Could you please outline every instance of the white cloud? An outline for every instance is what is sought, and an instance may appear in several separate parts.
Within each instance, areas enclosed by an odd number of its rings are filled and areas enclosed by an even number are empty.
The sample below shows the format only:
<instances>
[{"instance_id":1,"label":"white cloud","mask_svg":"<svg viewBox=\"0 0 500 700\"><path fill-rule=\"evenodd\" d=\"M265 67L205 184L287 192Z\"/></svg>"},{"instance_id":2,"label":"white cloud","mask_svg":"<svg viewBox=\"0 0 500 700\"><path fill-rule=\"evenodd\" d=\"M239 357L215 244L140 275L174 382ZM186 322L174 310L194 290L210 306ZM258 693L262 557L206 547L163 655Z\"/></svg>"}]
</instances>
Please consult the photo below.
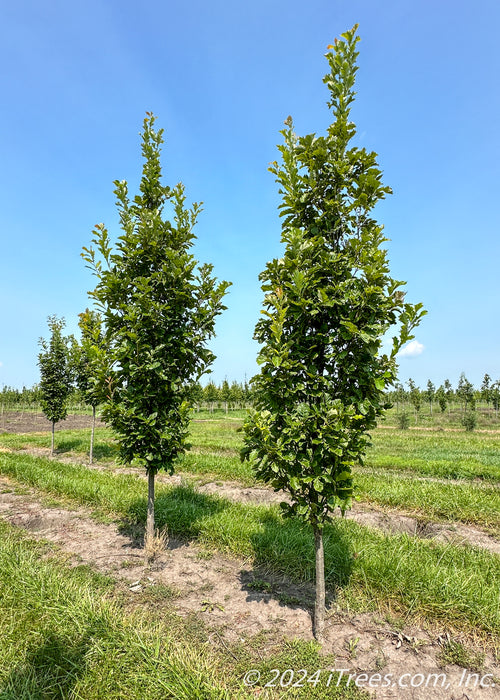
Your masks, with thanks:
<instances>
[{"instance_id":1,"label":"white cloud","mask_svg":"<svg viewBox=\"0 0 500 700\"><path fill-rule=\"evenodd\" d=\"M424 349L424 345L416 340L413 340L407 344L398 354L399 357L415 357L421 354Z\"/></svg>"},{"instance_id":2,"label":"white cloud","mask_svg":"<svg viewBox=\"0 0 500 700\"><path fill-rule=\"evenodd\" d=\"M0 360L0 368L1 366L2 368L3 364Z\"/></svg>"}]
</instances>

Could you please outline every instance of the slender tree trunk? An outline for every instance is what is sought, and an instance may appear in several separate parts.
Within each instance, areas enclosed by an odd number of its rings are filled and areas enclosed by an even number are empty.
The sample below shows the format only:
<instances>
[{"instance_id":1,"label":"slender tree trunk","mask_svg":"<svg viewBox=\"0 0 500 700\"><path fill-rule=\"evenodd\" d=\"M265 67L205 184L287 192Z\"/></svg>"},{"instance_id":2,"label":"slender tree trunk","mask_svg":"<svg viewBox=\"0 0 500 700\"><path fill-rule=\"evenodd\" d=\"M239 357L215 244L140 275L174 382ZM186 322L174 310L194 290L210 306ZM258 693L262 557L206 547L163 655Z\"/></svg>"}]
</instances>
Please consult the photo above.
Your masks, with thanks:
<instances>
[{"instance_id":1,"label":"slender tree trunk","mask_svg":"<svg viewBox=\"0 0 500 700\"><path fill-rule=\"evenodd\" d=\"M51 445L51 456L55 455L54 454L54 437L55 427L55 423L56 422L52 421L52 426Z\"/></svg>"},{"instance_id":2,"label":"slender tree trunk","mask_svg":"<svg viewBox=\"0 0 500 700\"><path fill-rule=\"evenodd\" d=\"M96 408L94 404L92 407L92 421L91 438L90 442L89 461L90 465L94 464L93 463L93 456L94 438L95 432L96 412Z\"/></svg>"},{"instance_id":3,"label":"slender tree trunk","mask_svg":"<svg viewBox=\"0 0 500 700\"><path fill-rule=\"evenodd\" d=\"M148 503L147 512L146 535L146 540L152 541L154 534L154 502L155 480L155 472L152 470L148 470Z\"/></svg>"},{"instance_id":4,"label":"slender tree trunk","mask_svg":"<svg viewBox=\"0 0 500 700\"><path fill-rule=\"evenodd\" d=\"M315 637L318 642L322 642L324 637L325 605L325 586L324 563L323 532L317 526L313 526L315 543L316 577L316 593L314 614L313 631Z\"/></svg>"}]
</instances>

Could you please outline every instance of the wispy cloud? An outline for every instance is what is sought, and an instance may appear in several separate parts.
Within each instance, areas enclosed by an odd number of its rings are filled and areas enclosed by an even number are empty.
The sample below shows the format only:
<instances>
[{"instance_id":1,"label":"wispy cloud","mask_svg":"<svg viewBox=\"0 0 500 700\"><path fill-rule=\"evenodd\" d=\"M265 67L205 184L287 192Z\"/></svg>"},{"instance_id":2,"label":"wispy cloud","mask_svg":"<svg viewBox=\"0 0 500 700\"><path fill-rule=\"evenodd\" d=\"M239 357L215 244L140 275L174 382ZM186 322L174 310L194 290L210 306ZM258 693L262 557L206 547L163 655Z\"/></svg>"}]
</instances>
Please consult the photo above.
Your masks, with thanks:
<instances>
[{"instance_id":1,"label":"wispy cloud","mask_svg":"<svg viewBox=\"0 0 500 700\"><path fill-rule=\"evenodd\" d=\"M425 346L416 340L413 340L404 347L402 349L398 354L399 357L415 357L423 353L424 347Z\"/></svg>"}]
</instances>

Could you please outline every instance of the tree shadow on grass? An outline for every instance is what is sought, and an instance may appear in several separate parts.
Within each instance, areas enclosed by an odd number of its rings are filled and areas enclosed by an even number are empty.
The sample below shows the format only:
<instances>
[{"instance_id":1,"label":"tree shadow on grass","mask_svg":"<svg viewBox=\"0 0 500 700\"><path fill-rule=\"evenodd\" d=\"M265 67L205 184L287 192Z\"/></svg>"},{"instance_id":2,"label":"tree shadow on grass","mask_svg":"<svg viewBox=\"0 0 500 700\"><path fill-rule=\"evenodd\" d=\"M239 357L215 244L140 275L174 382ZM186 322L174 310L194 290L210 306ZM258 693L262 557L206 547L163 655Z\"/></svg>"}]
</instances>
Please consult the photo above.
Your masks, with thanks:
<instances>
[{"instance_id":1,"label":"tree shadow on grass","mask_svg":"<svg viewBox=\"0 0 500 700\"><path fill-rule=\"evenodd\" d=\"M14 668L0 689L0 700L63 700L69 697L74 686L85 671L87 666L86 655L92 640L92 630L87 630L83 638L76 644L69 644L68 639L58 636L56 632L50 632L46 637L43 644L27 654L25 658Z\"/></svg>"},{"instance_id":2,"label":"tree shadow on grass","mask_svg":"<svg viewBox=\"0 0 500 700\"><path fill-rule=\"evenodd\" d=\"M97 443L94 444L93 453L94 459L98 461L108 459L115 459L118 454L118 446L115 444Z\"/></svg>"},{"instance_id":3,"label":"tree shadow on grass","mask_svg":"<svg viewBox=\"0 0 500 700\"><path fill-rule=\"evenodd\" d=\"M71 438L57 439L57 433L56 435L54 455L62 454L73 451L77 451L82 448L82 440L77 438Z\"/></svg>"},{"instance_id":4,"label":"tree shadow on grass","mask_svg":"<svg viewBox=\"0 0 500 700\"><path fill-rule=\"evenodd\" d=\"M252 539L256 557L254 567L242 570L240 577L242 587L248 594L247 601L268 602L273 599L278 601L282 606L302 608L311 611L314 605L315 595L315 552L312 528L296 519L281 519L276 511L272 511L261 519L264 527L253 535ZM353 550L340 519L335 519L333 523L325 527L324 534L326 593L326 606L330 606L336 601L339 591L348 585L355 559Z\"/></svg>"},{"instance_id":5,"label":"tree shadow on grass","mask_svg":"<svg viewBox=\"0 0 500 700\"><path fill-rule=\"evenodd\" d=\"M81 451L83 448L87 454L90 447L90 437L88 443L80 438L65 438L58 440L56 436L55 455L56 455L74 451ZM93 450L93 458L98 461L104 459L112 459L116 457L118 453L118 449L116 445L103 443L95 443Z\"/></svg>"},{"instance_id":6,"label":"tree shadow on grass","mask_svg":"<svg viewBox=\"0 0 500 700\"><path fill-rule=\"evenodd\" d=\"M218 497L199 493L192 486L178 486L167 490L157 489L155 500L155 527L159 530L166 528L169 536L169 548L173 549L184 545L186 541L194 539L200 534L202 520L212 517L230 507L232 503ZM144 498L139 498L128 507L126 517L119 527L119 533L130 537L133 547L143 547L147 510L147 499L145 494Z\"/></svg>"}]
</instances>

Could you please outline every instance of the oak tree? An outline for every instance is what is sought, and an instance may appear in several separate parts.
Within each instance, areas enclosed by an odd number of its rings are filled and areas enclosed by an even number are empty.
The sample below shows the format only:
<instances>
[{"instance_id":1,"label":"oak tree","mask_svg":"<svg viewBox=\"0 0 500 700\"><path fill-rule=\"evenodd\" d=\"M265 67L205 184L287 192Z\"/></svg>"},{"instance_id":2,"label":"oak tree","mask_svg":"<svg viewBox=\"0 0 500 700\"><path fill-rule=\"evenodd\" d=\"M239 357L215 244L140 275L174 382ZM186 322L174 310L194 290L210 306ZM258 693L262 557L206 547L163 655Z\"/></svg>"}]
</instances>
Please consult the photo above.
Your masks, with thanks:
<instances>
[{"instance_id":1,"label":"oak tree","mask_svg":"<svg viewBox=\"0 0 500 700\"><path fill-rule=\"evenodd\" d=\"M325 135L296 136L291 117L286 120L280 163L273 163L270 169L280 186L281 204L283 256L268 263L260 278L265 296L262 317L257 323L254 336L261 346L258 357L261 371L252 381L254 408L244 426L245 444L241 457L251 459L258 477L289 494L290 502L280 504L285 515L299 517L311 525L314 535L316 557L316 598L313 629L318 640L323 636L325 601L323 528L338 506L343 514L350 505L353 492L352 468L363 461L363 455L370 441L369 432L387 406L384 390L396 380L396 353L410 338L423 313L421 305L405 303L402 283L390 277L383 227L372 218L371 211L391 190L383 185L375 154L351 144L356 132L349 115L354 98L358 36L354 26L325 54L330 68L324 80L331 95L328 104L335 118ZM382 351L382 339L394 327L391 351Z\"/></svg>"},{"instance_id":2,"label":"oak tree","mask_svg":"<svg viewBox=\"0 0 500 700\"><path fill-rule=\"evenodd\" d=\"M97 407L106 400L107 385L106 381L109 373L109 360L106 350L106 345L102 327L102 318L96 311L88 309L79 314L79 326L81 333L81 339L79 343L73 336L70 354L71 364L75 383L86 403L92 407L92 423L89 453L89 463L93 464L93 453Z\"/></svg>"},{"instance_id":3,"label":"oak tree","mask_svg":"<svg viewBox=\"0 0 500 700\"><path fill-rule=\"evenodd\" d=\"M103 318L106 341L111 359L107 398L101 413L118 435L120 461L144 466L148 476L148 502L146 539L154 537L154 497L155 475L161 469L173 473L175 459L185 448L191 402L191 389L212 363L214 356L206 344L214 333L215 320L224 308L222 301L229 283L217 281L212 275L213 265L198 263L191 251L196 237L193 230L202 205L196 203L187 208L184 186L180 183L172 187L163 184L160 160L163 129L155 130L155 117L148 112L143 122L142 141L143 169L138 193L131 201L126 181L114 181L122 233L113 245L104 224L96 225L92 245L81 254L97 278L97 285L91 293Z\"/></svg>"},{"instance_id":4,"label":"oak tree","mask_svg":"<svg viewBox=\"0 0 500 700\"><path fill-rule=\"evenodd\" d=\"M50 332L49 342L42 338L39 339L40 352L38 356L38 364L40 371L40 381L39 386L41 407L44 414L52 424L51 454L54 455L54 438L55 424L67 417L67 400L72 388L72 377L69 362L68 338L61 334L66 324L64 319L58 319L56 315L52 315L47 318Z\"/></svg>"}]
</instances>

